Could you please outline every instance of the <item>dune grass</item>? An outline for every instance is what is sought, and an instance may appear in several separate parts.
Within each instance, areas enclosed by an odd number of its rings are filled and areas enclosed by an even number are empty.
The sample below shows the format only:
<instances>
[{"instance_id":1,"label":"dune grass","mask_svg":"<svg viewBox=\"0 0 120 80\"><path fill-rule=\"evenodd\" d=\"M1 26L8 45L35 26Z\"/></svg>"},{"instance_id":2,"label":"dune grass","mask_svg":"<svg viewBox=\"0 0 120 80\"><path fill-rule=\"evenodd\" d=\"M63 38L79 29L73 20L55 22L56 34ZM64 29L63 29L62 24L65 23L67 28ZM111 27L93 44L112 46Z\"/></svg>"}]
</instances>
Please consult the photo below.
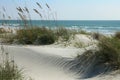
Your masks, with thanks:
<instances>
[{"instance_id":1,"label":"dune grass","mask_svg":"<svg viewBox=\"0 0 120 80\"><path fill-rule=\"evenodd\" d=\"M24 68L20 68L16 63L13 57L12 59L11 56L7 51L6 53L6 47L5 49L6 46L1 45L0 48L0 80L34 80L30 77L25 75L24 72Z\"/></svg>"},{"instance_id":2,"label":"dune grass","mask_svg":"<svg viewBox=\"0 0 120 80\"><path fill-rule=\"evenodd\" d=\"M6 30L4 28L0 28L0 34L6 33Z\"/></svg>"},{"instance_id":3,"label":"dune grass","mask_svg":"<svg viewBox=\"0 0 120 80\"><path fill-rule=\"evenodd\" d=\"M17 65L15 65L14 60L12 61L7 59L2 63L0 65L0 80L23 80L24 78L22 74L22 71L18 69L20 68L17 67Z\"/></svg>"},{"instance_id":4,"label":"dune grass","mask_svg":"<svg viewBox=\"0 0 120 80\"><path fill-rule=\"evenodd\" d=\"M120 32L116 32L115 35L115 37L120 39Z\"/></svg>"},{"instance_id":5,"label":"dune grass","mask_svg":"<svg viewBox=\"0 0 120 80\"><path fill-rule=\"evenodd\" d=\"M4 47L2 45L1 47L0 60L0 80L26 80L24 79L25 75L24 77L22 69L19 69L17 65L17 63L16 65L14 60L10 58L9 53L5 53Z\"/></svg>"},{"instance_id":6,"label":"dune grass","mask_svg":"<svg viewBox=\"0 0 120 80\"><path fill-rule=\"evenodd\" d=\"M109 64L117 69L120 69L120 39L116 38L117 37L112 37L110 38L106 37L101 40L100 41L98 45L99 49L99 57L101 57L101 60L105 63L109 63Z\"/></svg>"},{"instance_id":7,"label":"dune grass","mask_svg":"<svg viewBox=\"0 0 120 80\"><path fill-rule=\"evenodd\" d=\"M8 34L2 35L1 39L2 38L4 39L4 43L8 43L12 44L14 43L19 44L23 44L38 45L45 45L52 44L60 40L64 42L66 42L70 40L72 36L73 37L76 35L74 34L79 34L79 31L78 33L73 30L67 29L63 27L62 28L52 29L44 27L32 27L28 26L27 28L18 29L15 34Z\"/></svg>"},{"instance_id":8,"label":"dune grass","mask_svg":"<svg viewBox=\"0 0 120 80\"><path fill-rule=\"evenodd\" d=\"M70 30L63 27L59 28L57 28L54 32L57 38L57 39L62 38L63 41L68 41L71 35L71 31Z\"/></svg>"},{"instance_id":9,"label":"dune grass","mask_svg":"<svg viewBox=\"0 0 120 80\"><path fill-rule=\"evenodd\" d=\"M23 29L25 28L17 30L16 36L12 39L17 39L17 41L21 44L32 44L39 45L54 44L52 43L56 42L60 39L63 41L68 41L73 34L72 31L68 30L70 29L63 28L51 29L44 27L31 27L33 28L29 28Z\"/></svg>"},{"instance_id":10,"label":"dune grass","mask_svg":"<svg viewBox=\"0 0 120 80\"><path fill-rule=\"evenodd\" d=\"M94 39L99 40L102 36L103 35L97 32L96 33L92 33L93 40Z\"/></svg>"},{"instance_id":11,"label":"dune grass","mask_svg":"<svg viewBox=\"0 0 120 80\"><path fill-rule=\"evenodd\" d=\"M37 45L41 44L43 45L46 44L51 44L55 42L55 37L53 32L52 31L52 30L45 28L39 28L41 27L37 28L39 27L33 27L35 28L31 28L21 29L17 30L17 32L15 36L15 40L16 38L20 44L39 44Z\"/></svg>"},{"instance_id":12,"label":"dune grass","mask_svg":"<svg viewBox=\"0 0 120 80\"><path fill-rule=\"evenodd\" d=\"M77 58L79 59L85 57L87 59L89 59L88 63L90 60L92 60L91 56L95 57L94 58L94 62L97 62L94 64L98 65L102 64L108 66L112 68L112 70L116 70L120 69L120 39L119 38L114 36L110 37L104 37L106 36L103 37L99 39L99 43L97 45L98 47L94 49L86 50L84 54L82 55L78 55Z\"/></svg>"},{"instance_id":13,"label":"dune grass","mask_svg":"<svg viewBox=\"0 0 120 80\"><path fill-rule=\"evenodd\" d=\"M71 29L73 30L69 29L65 28L66 27L61 27L52 29L45 27L32 26L32 27L28 25L27 26L27 27L20 28L16 30L16 33L9 33L7 32L1 35L1 39L3 40L3 43L10 44L22 44L26 45L24 44L35 45L45 45L52 44L56 42L69 42L72 38L73 40L76 34L80 34L89 35L87 34L91 35L89 33L85 32L86 31Z\"/></svg>"}]
</instances>

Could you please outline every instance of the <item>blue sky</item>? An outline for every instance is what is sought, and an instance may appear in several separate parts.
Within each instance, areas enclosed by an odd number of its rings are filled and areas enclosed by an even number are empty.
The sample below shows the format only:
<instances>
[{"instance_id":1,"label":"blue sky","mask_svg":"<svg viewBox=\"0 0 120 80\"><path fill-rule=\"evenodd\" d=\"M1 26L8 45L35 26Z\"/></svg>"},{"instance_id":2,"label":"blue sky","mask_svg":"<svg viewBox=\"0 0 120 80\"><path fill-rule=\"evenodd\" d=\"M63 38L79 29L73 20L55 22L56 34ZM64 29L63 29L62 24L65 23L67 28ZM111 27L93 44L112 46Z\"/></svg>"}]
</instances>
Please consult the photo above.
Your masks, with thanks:
<instances>
[{"instance_id":1,"label":"blue sky","mask_svg":"<svg viewBox=\"0 0 120 80\"><path fill-rule=\"evenodd\" d=\"M7 14L13 17L13 19L16 19L18 17L16 9L16 6L25 6L25 5L30 9L31 13L32 20L33 19L40 19L40 17L31 9L35 8L39 10L40 12L45 13L46 16L48 17L49 14L53 14L56 19L61 20L120 20L120 0L1 0L0 5L0 12L4 12L2 10L3 5L6 8ZM44 10L40 10L36 4L35 3L35 2L39 2L44 8ZM49 4L52 9L52 11L45 10L47 9L45 5L46 1ZM53 18L51 15L49 19L53 19Z\"/></svg>"}]
</instances>

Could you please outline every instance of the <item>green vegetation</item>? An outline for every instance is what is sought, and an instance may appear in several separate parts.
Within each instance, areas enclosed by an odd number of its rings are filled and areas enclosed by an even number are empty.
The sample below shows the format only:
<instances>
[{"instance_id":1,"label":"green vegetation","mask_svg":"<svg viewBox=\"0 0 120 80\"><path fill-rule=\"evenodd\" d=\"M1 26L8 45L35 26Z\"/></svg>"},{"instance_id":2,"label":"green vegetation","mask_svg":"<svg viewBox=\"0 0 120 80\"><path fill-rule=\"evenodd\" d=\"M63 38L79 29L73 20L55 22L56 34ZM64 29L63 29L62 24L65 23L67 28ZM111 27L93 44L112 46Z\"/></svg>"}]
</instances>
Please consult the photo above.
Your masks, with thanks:
<instances>
[{"instance_id":1,"label":"green vegetation","mask_svg":"<svg viewBox=\"0 0 120 80\"><path fill-rule=\"evenodd\" d=\"M14 61L12 61L7 59L2 63L0 65L0 80L23 80L24 76L23 78L21 70L18 69L17 65L15 65Z\"/></svg>"},{"instance_id":2,"label":"green vegetation","mask_svg":"<svg viewBox=\"0 0 120 80\"><path fill-rule=\"evenodd\" d=\"M71 38L75 36L75 34L81 34L75 30L72 30L68 29L61 27L63 28L51 29L44 27L32 27L28 26L28 27L20 29L17 30L15 34L10 33L2 34L2 37L0 38L4 39L4 41L3 39L4 43L8 43L13 44L13 43L18 44L30 44L39 45L54 44L52 43L59 41L57 40L61 40L63 42L68 42Z\"/></svg>"},{"instance_id":3,"label":"green vegetation","mask_svg":"<svg viewBox=\"0 0 120 80\"><path fill-rule=\"evenodd\" d=\"M0 55L0 61L1 59L0 64L0 80L25 80L21 69L20 70L16 64L15 64L14 60L13 60L9 58L9 54L8 53L4 53L4 49L3 46L1 47L2 53Z\"/></svg>"},{"instance_id":4,"label":"green vegetation","mask_svg":"<svg viewBox=\"0 0 120 80\"><path fill-rule=\"evenodd\" d=\"M84 31L86 30L79 30L78 29L77 34L82 34L89 35L91 33Z\"/></svg>"},{"instance_id":5,"label":"green vegetation","mask_svg":"<svg viewBox=\"0 0 120 80\"><path fill-rule=\"evenodd\" d=\"M120 32L116 32L115 35L115 37L120 39Z\"/></svg>"},{"instance_id":6,"label":"green vegetation","mask_svg":"<svg viewBox=\"0 0 120 80\"><path fill-rule=\"evenodd\" d=\"M53 44L54 42L59 40L60 39L63 41L68 41L73 34L72 31L68 30L70 29L63 28L53 29L54 30L43 27L42 28L38 27L35 27L31 28L25 28L17 30L17 32L14 38L11 38L15 40L9 40L12 41L17 40L17 43L24 44L31 44L40 45Z\"/></svg>"},{"instance_id":7,"label":"green vegetation","mask_svg":"<svg viewBox=\"0 0 120 80\"><path fill-rule=\"evenodd\" d=\"M97 62L94 64L98 65L101 64L111 67L113 70L120 69L120 39L119 38L114 36L110 37L104 37L106 36L102 37L99 39L99 42L97 46L98 46L98 47L94 49L86 50L84 54L82 55L78 55L77 58L79 59L83 59L83 58L88 60L89 61L93 60L94 58L94 62Z\"/></svg>"},{"instance_id":8,"label":"green vegetation","mask_svg":"<svg viewBox=\"0 0 120 80\"><path fill-rule=\"evenodd\" d=\"M67 29L62 27L63 28L59 28L55 30L55 34L57 38L57 39L62 38L63 41L68 41L71 35L71 31Z\"/></svg>"},{"instance_id":9,"label":"green vegetation","mask_svg":"<svg viewBox=\"0 0 120 80\"><path fill-rule=\"evenodd\" d=\"M5 29L1 28L0 29L0 34L5 33L6 33Z\"/></svg>"},{"instance_id":10,"label":"green vegetation","mask_svg":"<svg viewBox=\"0 0 120 80\"><path fill-rule=\"evenodd\" d=\"M84 43L80 42L77 42L73 45L77 48L84 48L85 47Z\"/></svg>"},{"instance_id":11,"label":"green vegetation","mask_svg":"<svg viewBox=\"0 0 120 80\"><path fill-rule=\"evenodd\" d=\"M115 37L110 37L112 38L104 37L106 38L101 39L98 45L99 49L99 57L101 58L102 62L110 64L112 66L116 67L117 69L120 68L120 39L119 39Z\"/></svg>"},{"instance_id":12,"label":"green vegetation","mask_svg":"<svg viewBox=\"0 0 120 80\"><path fill-rule=\"evenodd\" d=\"M93 39L99 40L100 39L102 35L99 33L93 33L92 35Z\"/></svg>"},{"instance_id":13,"label":"green vegetation","mask_svg":"<svg viewBox=\"0 0 120 80\"><path fill-rule=\"evenodd\" d=\"M6 51L4 47L4 46L1 45L0 48L1 48L0 51L0 80L34 80L30 77L25 76L23 72L24 72L23 69L22 67L22 69L18 67L19 66L15 63L14 59L11 58L9 53L6 53Z\"/></svg>"},{"instance_id":14,"label":"green vegetation","mask_svg":"<svg viewBox=\"0 0 120 80\"><path fill-rule=\"evenodd\" d=\"M51 44L55 42L55 37L53 31L49 29L45 28L41 28L35 27L37 28L29 28L17 30L17 32L15 36L15 39L19 42L17 43L24 44L43 44L41 45L47 44Z\"/></svg>"}]
</instances>

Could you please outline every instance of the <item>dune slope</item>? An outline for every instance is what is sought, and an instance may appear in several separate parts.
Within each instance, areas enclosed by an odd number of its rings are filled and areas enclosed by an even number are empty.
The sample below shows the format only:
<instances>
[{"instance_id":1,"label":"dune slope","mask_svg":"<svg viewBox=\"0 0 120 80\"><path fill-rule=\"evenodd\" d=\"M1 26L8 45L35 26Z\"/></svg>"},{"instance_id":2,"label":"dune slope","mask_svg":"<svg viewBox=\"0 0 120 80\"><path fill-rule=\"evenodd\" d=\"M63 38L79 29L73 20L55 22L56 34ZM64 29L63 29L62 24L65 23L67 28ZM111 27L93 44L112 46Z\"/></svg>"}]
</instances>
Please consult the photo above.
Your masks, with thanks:
<instances>
[{"instance_id":1,"label":"dune slope","mask_svg":"<svg viewBox=\"0 0 120 80\"><path fill-rule=\"evenodd\" d=\"M77 78L77 77L74 72L73 72L69 70L69 66L73 64L70 64L70 63L72 60L72 58L63 57L59 55L44 53L43 52L41 53L37 51L34 51L34 49L24 47L14 46L7 46L6 48L6 52L7 50L13 58L14 57L16 63L22 68L24 68L26 75L28 75L34 79L32 80L76 80ZM58 49L58 50L60 54L60 49ZM66 52L66 49L62 49L65 50ZM61 51L62 53L62 50Z\"/></svg>"}]
</instances>

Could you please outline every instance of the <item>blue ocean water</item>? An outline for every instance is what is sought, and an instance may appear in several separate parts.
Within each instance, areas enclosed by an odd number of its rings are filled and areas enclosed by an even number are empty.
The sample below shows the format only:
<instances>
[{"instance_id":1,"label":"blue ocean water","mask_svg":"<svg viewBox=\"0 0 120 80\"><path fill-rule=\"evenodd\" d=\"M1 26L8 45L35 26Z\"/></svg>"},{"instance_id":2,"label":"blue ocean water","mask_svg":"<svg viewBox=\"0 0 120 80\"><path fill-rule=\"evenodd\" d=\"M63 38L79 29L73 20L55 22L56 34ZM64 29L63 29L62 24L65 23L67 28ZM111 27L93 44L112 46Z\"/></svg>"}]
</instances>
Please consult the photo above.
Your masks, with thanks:
<instances>
[{"instance_id":1,"label":"blue ocean water","mask_svg":"<svg viewBox=\"0 0 120 80\"><path fill-rule=\"evenodd\" d=\"M40 26L44 26L52 28L57 27L64 27L72 29L80 29L85 30L91 32L98 32L102 33L109 34L120 31L120 20L55 20L57 21L51 20L47 20L43 21L39 20L31 20L33 21L29 21L27 22L33 24L31 25ZM21 26L22 28L23 22L19 20L5 20L7 21L3 20L0 20L0 25L1 27L4 22L5 24L6 22L7 26L16 27Z\"/></svg>"}]
</instances>

